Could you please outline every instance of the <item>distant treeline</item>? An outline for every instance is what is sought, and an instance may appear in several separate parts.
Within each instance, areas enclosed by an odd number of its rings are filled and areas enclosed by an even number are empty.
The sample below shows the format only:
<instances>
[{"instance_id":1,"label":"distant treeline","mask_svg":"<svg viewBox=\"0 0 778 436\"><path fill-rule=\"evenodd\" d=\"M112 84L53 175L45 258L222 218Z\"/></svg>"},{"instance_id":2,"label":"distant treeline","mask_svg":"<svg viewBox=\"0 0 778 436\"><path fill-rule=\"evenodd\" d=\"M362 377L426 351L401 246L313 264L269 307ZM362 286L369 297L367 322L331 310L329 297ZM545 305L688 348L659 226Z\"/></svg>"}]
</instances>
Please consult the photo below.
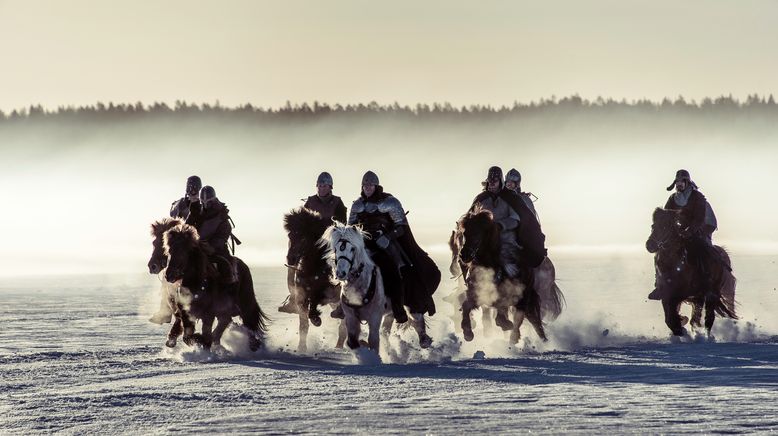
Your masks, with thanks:
<instances>
[{"instance_id":1,"label":"distant treeline","mask_svg":"<svg viewBox=\"0 0 778 436\"><path fill-rule=\"evenodd\" d=\"M0 123L11 123L27 120L39 120L116 121L153 118L224 118L237 120L274 121L318 119L330 117L371 117L398 119L493 119L519 118L542 115L588 113L645 115L643 114L678 115L773 116L778 115L778 105L772 95L767 96L751 95L742 101L732 97L705 98L698 102L681 97L659 101L643 100L630 101L598 98L591 101L575 95L558 99L554 97L524 104L517 102L509 106L474 105L456 106L449 103L419 104L413 106L397 104L383 105L376 103L340 105L315 102L296 104L288 102L284 106L273 108L260 107L249 104L233 107L205 103L197 104L177 100L173 106L158 102L151 104L98 103L94 105L74 107L70 106L50 109L37 105L7 113L0 111Z\"/></svg>"}]
</instances>

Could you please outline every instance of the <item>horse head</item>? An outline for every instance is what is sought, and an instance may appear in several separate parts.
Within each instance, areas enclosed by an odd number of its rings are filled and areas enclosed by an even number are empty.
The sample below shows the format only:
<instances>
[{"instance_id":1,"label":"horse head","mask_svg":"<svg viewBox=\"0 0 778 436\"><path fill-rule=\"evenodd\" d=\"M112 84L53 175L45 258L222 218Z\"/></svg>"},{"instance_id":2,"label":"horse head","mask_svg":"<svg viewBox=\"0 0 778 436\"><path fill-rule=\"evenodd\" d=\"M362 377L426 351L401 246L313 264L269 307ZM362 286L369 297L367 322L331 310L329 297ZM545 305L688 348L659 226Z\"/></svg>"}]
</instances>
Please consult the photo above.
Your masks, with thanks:
<instances>
[{"instance_id":1,"label":"horse head","mask_svg":"<svg viewBox=\"0 0 778 436\"><path fill-rule=\"evenodd\" d=\"M342 281L346 280L350 277L354 277L360 275L366 264L372 264L365 247L364 238L368 236L359 226L347 225L337 222L327 228L320 240L320 244L328 249L326 256L334 264L335 276L338 280Z\"/></svg>"},{"instance_id":2,"label":"horse head","mask_svg":"<svg viewBox=\"0 0 778 436\"><path fill-rule=\"evenodd\" d=\"M308 254L317 252L317 243L321 237L328 225L327 221L323 219L319 213L303 207L291 211L284 216L284 228L287 232L289 240L289 247L287 255L287 264L294 267L302 258Z\"/></svg>"},{"instance_id":3,"label":"horse head","mask_svg":"<svg viewBox=\"0 0 778 436\"><path fill-rule=\"evenodd\" d=\"M152 274L157 274L163 270L167 265L167 258L164 252L164 245L163 236L166 231L185 222L177 218L164 218L151 224L151 235L153 238L153 251L148 263L149 273Z\"/></svg>"},{"instance_id":4,"label":"horse head","mask_svg":"<svg viewBox=\"0 0 778 436\"><path fill-rule=\"evenodd\" d=\"M653 214L651 232L646 242L646 248L649 253L655 253L680 238L680 215L678 211L660 208L656 208Z\"/></svg>"},{"instance_id":5,"label":"horse head","mask_svg":"<svg viewBox=\"0 0 778 436\"><path fill-rule=\"evenodd\" d=\"M458 223L458 230L461 235L459 255L460 259L465 263L470 263L476 260L480 253L487 251L494 251L499 243L499 226L494 222L492 213L488 210L476 205L476 208L464 216Z\"/></svg>"},{"instance_id":6,"label":"horse head","mask_svg":"<svg viewBox=\"0 0 778 436\"><path fill-rule=\"evenodd\" d=\"M192 254L199 249L199 236L195 228L186 224L181 224L172 228L165 232L163 237L164 243L164 251L168 261L165 277L170 284L183 279L191 260Z\"/></svg>"}]
</instances>

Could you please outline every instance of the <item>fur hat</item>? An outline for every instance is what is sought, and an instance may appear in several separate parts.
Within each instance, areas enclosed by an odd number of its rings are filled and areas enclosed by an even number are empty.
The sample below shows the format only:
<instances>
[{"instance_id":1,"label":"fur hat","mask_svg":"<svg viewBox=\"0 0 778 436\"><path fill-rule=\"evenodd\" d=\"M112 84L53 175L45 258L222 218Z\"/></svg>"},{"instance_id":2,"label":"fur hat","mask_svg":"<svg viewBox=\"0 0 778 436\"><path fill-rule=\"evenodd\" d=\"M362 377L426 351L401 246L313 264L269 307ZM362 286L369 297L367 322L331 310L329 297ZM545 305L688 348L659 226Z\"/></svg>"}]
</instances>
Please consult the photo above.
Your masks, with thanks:
<instances>
[{"instance_id":1,"label":"fur hat","mask_svg":"<svg viewBox=\"0 0 778 436\"><path fill-rule=\"evenodd\" d=\"M370 184L375 185L379 185L379 179L377 175L375 173L371 171L367 171L363 176L362 181L362 185Z\"/></svg>"},{"instance_id":2,"label":"fur hat","mask_svg":"<svg viewBox=\"0 0 778 436\"><path fill-rule=\"evenodd\" d=\"M690 174L686 169L681 169L676 172L675 180L666 188L667 192L673 190L678 182L684 180L688 181L691 186L695 189L697 189L697 185L691 180Z\"/></svg>"},{"instance_id":3,"label":"fur hat","mask_svg":"<svg viewBox=\"0 0 778 436\"><path fill-rule=\"evenodd\" d=\"M497 166L491 166L488 171L486 180L483 181L482 184L486 189L490 180L495 180L500 182L500 188L502 188L504 184L503 181L503 173L501 168Z\"/></svg>"},{"instance_id":4,"label":"fur hat","mask_svg":"<svg viewBox=\"0 0 778 436\"><path fill-rule=\"evenodd\" d=\"M328 185L333 186L333 180L331 175L327 172L322 172L318 177L316 183L318 185Z\"/></svg>"}]
</instances>

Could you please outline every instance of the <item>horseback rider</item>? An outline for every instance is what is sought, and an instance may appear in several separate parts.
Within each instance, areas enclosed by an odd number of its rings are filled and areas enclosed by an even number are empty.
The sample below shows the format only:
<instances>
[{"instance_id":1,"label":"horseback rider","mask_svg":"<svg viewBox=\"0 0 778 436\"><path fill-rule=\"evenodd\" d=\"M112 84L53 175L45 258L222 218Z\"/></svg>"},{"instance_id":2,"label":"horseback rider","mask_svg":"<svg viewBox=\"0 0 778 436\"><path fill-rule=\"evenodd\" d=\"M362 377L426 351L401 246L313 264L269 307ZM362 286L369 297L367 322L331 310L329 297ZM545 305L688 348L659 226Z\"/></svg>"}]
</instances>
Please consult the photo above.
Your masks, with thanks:
<instances>
[{"instance_id":1,"label":"horseback rider","mask_svg":"<svg viewBox=\"0 0 778 436\"><path fill-rule=\"evenodd\" d=\"M317 212L326 220L333 219L342 223L346 222L347 209L340 197L336 196L332 194L333 184L332 176L327 172L322 172L318 177L316 183L317 193L307 198L305 202L304 207Z\"/></svg>"},{"instance_id":2,"label":"horseback rider","mask_svg":"<svg viewBox=\"0 0 778 436\"><path fill-rule=\"evenodd\" d=\"M518 194L525 204L530 209L537 219L538 217L534 204L531 198L534 194L521 191L521 175L517 169L513 168L508 171L505 177L505 187L510 190Z\"/></svg>"},{"instance_id":3,"label":"horseback rider","mask_svg":"<svg viewBox=\"0 0 778 436\"><path fill-rule=\"evenodd\" d=\"M501 266L500 271L495 271L495 282L501 281L504 276L508 278L515 278L519 272L518 260L517 258L519 247L516 230L519 226L520 218L518 214L505 199L508 192L516 194L506 189L503 184L503 174L500 167L492 166L488 171L486 180L482 184L485 190L473 200L471 210L477 205L491 212L494 220L500 227L500 248L499 258Z\"/></svg>"},{"instance_id":4,"label":"horseback rider","mask_svg":"<svg viewBox=\"0 0 778 436\"><path fill-rule=\"evenodd\" d=\"M389 193L384 192L377 175L371 171L367 171L362 178L362 191L360 197L353 202L348 222L351 226L359 223L370 236L365 242L373 260L379 267L384 280L385 291L391 300L392 310L396 322L403 323L408 319L404 306L409 306L411 313L435 313L435 306L432 297L440 281L440 273L433 261L416 243L400 201Z\"/></svg>"},{"instance_id":5,"label":"horseback rider","mask_svg":"<svg viewBox=\"0 0 778 436\"><path fill-rule=\"evenodd\" d=\"M232 227L227 206L219 200L213 187L206 185L201 188L199 194L199 203L192 204L186 223L195 227L198 232L200 242L204 243L204 247L209 259L216 264L222 283L226 285L237 285L237 275L235 261L228 248L228 242L232 237Z\"/></svg>"},{"instance_id":6,"label":"horseback rider","mask_svg":"<svg viewBox=\"0 0 778 436\"><path fill-rule=\"evenodd\" d=\"M664 209L680 211L679 222L681 234L688 242L687 247L690 259L698 264L703 272L703 276L708 276L705 272L705 263L703 257L712 251L712 234L717 228L717 221L714 213L706 198L699 190L697 185L691 179L690 174L686 169L681 169L676 172L675 180L667 187L667 191L676 190L668 199ZM662 290L657 276L654 290L649 294L648 298L654 300L660 300L662 296Z\"/></svg>"},{"instance_id":7,"label":"horseback rider","mask_svg":"<svg viewBox=\"0 0 778 436\"><path fill-rule=\"evenodd\" d=\"M194 175L188 178L186 185L185 196L175 201L171 204L170 215L171 218L180 218L186 220L189 215L191 206L194 204L199 204L199 192L202 187L201 179L198 176Z\"/></svg>"},{"instance_id":8,"label":"horseback rider","mask_svg":"<svg viewBox=\"0 0 778 436\"><path fill-rule=\"evenodd\" d=\"M308 209L318 212L324 219L329 220L333 219L343 223L346 219L347 210L341 198L332 194L333 184L333 177L327 172L323 172L319 174L316 183L317 193L307 198L303 206ZM297 309L290 297L293 293L295 270L293 269L294 265L288 265L287 272L287 283L290 294L278 309L280 312L289 313L297 313Z\"/></svg>"}]
</instances>

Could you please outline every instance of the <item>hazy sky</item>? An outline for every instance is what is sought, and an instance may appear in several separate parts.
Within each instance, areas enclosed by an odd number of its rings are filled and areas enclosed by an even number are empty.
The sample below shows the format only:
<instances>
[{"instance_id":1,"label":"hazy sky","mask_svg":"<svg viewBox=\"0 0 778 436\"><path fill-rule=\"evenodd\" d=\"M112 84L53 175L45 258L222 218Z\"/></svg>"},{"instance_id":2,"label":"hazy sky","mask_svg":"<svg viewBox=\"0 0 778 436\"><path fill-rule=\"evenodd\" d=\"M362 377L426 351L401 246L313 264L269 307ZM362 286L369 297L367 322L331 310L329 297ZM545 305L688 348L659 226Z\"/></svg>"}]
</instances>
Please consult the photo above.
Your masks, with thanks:
<instances>
[{"instance_id":1,"label":"hazy sky","mask_svg":"<svg viewBox=\"0 0 778 436\"><path fill-rule=\"evenodd\" d=\"M681 94L695 99L723 94L778 93L778 2L773 0L635 1L612 0L500 1L281 1L174 1L0 0L0 109L6 110L39 103L51 107L107 101L219 101L230 106L247 102L267 106L292 101L362 102L369 101L409 103L439 101L500 104L578 93L586 97L659 98Z\"/></svg>"}]
</instances>

